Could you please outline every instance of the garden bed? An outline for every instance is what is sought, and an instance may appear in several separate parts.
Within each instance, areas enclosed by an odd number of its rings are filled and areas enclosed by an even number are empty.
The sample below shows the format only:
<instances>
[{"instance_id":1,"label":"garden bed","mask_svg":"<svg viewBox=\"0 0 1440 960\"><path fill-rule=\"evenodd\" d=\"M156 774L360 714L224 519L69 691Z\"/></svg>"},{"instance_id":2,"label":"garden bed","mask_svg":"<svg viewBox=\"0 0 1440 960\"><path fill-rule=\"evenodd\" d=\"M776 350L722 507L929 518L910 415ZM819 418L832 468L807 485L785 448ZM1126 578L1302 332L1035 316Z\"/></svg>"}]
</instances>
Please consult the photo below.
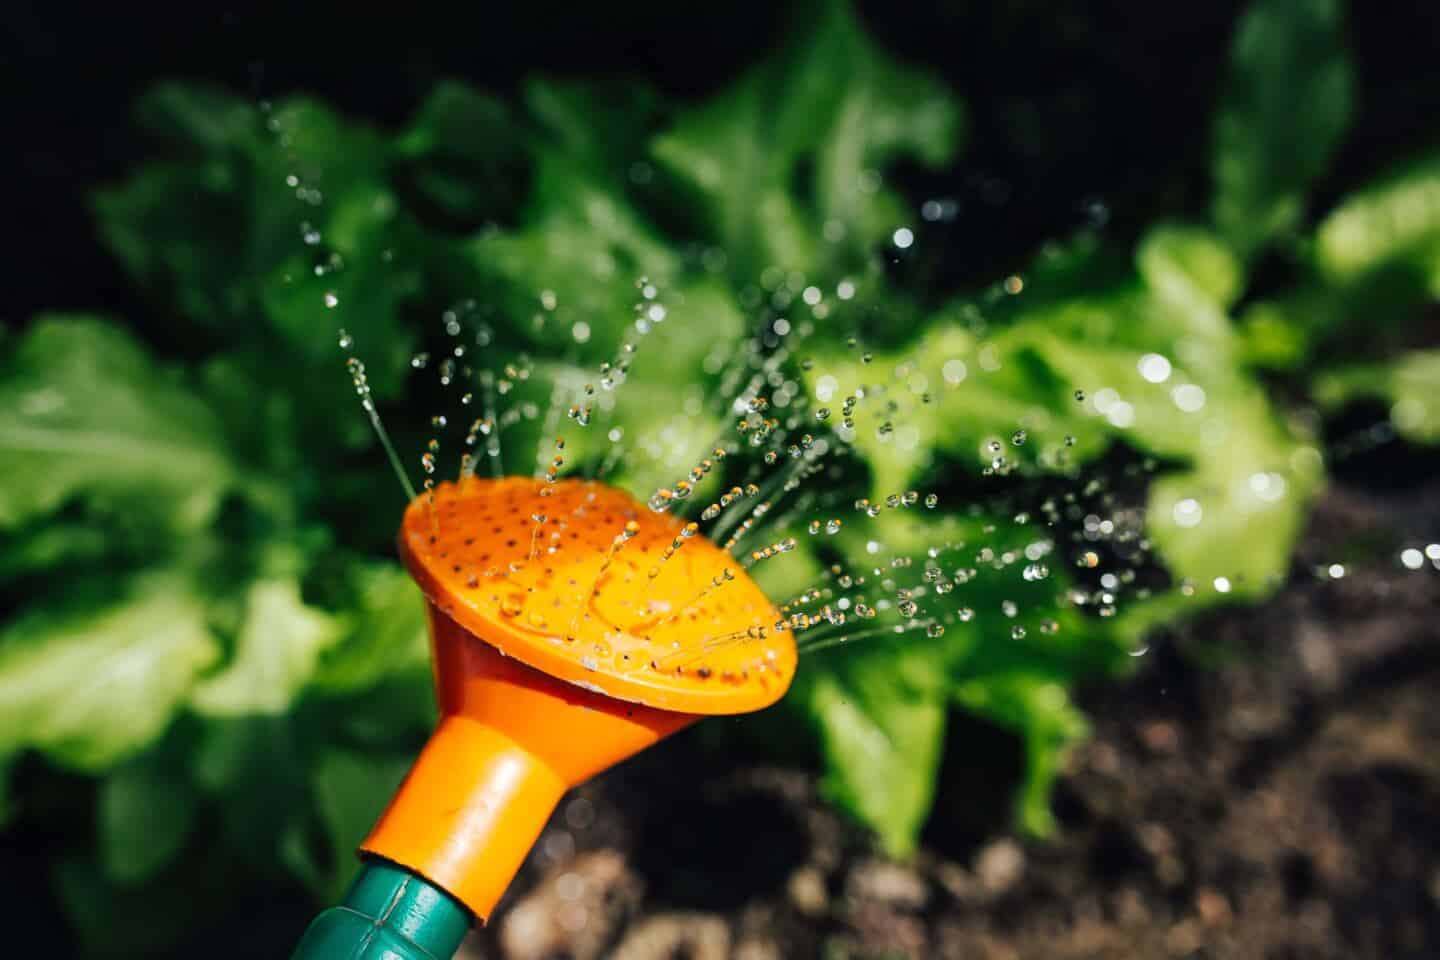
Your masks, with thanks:
<instances>
[{"instance_id":1,"label":"garden bed","mask_svg":"<svg viewBox=\"0 0 1440 960\"><path fill-rule=\"evenodd\" d=\"M1399 958L1440 956L1440 754L1435 695L1440 692L1440 595L1434 573L1405 571L1392 561L1400 544L1440 533L1440 489L1434 486L1381 497L1341 487L1319 501L1286 587L1262 607L1215 613L1155 642L1134 677L1085 696L1096 734L1073 758L1055 801L1062 829L1048 841L1026 841L1006 833L1007 796L1019 769L1018 741L960 717L952 726L939 800L914 863L891 864L822 801L813 772L770 766L723 766L693 729L589 785L563 806L493 925L471 939L470 957L746 958L931 956L965 958ZM1358 542L1385 544L1389 561L1361 562L1338 580L1312 574Z\"/></svg>"}]
</instances>

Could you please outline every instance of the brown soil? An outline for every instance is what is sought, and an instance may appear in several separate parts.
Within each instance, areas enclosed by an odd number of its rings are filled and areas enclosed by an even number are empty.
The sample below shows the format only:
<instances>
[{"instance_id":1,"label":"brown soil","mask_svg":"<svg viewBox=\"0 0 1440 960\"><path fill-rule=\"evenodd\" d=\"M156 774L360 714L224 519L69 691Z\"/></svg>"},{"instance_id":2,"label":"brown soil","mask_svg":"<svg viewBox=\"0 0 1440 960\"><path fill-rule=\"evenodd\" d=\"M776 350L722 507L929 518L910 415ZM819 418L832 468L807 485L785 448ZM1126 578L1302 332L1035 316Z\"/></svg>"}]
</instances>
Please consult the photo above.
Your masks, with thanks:
<instances>
[{"instance_id":1,"label":"brown soil","mask_svg":"<svg viewBox=\"0 0 1440 960\"><path fill-rule=\"evenodd\" d=\"M715 769L697 728L578 791L560 810L493 924L465 947L473 958L671 958L928 957L1065 960L1162 957L1260 960L1440 958L1440 574L1403 571L1394 560L1402 538L1440 540L1440 490L1375 499L1353 492L1332 492L1318 507L1286 588L1264 607L1217 613L1155 642L1136 676L1085 695L1096 736L1075 754L1054 800L1062 829L1046 842L1007 835L1005 800L1019 764L1014 740L963 717L954 717L937 808L915 861L899 865L878 857L869 838L820 800L814 771L767 766ZM1368 556L1339 580L1315 577L1311 568L1350 556Z\"/></svg>"}]
</instances>

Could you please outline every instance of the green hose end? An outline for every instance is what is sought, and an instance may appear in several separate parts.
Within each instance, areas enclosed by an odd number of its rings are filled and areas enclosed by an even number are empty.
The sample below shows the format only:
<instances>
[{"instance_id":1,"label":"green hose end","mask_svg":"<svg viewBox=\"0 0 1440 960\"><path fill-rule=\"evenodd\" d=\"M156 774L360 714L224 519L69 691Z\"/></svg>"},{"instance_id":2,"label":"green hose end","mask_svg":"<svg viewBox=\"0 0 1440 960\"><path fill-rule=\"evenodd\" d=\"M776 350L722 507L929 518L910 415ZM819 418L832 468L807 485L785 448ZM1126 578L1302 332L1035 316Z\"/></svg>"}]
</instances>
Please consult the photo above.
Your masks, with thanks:
<instances>
[{"instance_id":1,"label":"green hose end","mask_svg":"<svg viewBox=\"0 0 1440 960\"><path fill-rule=\"evenodd\" d=\"M472 923L471 914L447 893L410 871L381 859L367 859L342 905L325 910L311 924L292 956L292 960L450 960Z\"/></svg>"}]
</instances>

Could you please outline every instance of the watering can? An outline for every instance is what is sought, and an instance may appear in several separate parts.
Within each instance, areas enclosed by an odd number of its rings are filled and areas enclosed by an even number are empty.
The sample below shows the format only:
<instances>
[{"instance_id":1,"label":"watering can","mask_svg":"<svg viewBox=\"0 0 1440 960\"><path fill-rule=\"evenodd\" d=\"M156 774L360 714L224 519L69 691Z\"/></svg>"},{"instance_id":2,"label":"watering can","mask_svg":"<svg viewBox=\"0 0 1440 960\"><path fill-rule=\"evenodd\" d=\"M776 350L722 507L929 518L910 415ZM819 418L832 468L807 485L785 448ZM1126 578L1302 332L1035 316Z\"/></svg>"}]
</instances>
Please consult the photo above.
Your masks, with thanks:
<instances>
[{"instance_id":1,"label":"watering can","mask_svg":"<svg viewBox=\"0 0 1440 960\"><path fill-rule=\"evenodd\" d=\"M790 685L797 659L792 633L775 629L782 616L730 555L671 515L650 511L622 492L592 481L466 478L423 493L407 507L399 538L400 555L427 599L440 718L438 727L360 849L362 868L344 902L314 919L292 960L443 960L453 955L471 925L487 922L565 791L704 716L756 711L778 700Z\"/></svg>"}]
</instances>

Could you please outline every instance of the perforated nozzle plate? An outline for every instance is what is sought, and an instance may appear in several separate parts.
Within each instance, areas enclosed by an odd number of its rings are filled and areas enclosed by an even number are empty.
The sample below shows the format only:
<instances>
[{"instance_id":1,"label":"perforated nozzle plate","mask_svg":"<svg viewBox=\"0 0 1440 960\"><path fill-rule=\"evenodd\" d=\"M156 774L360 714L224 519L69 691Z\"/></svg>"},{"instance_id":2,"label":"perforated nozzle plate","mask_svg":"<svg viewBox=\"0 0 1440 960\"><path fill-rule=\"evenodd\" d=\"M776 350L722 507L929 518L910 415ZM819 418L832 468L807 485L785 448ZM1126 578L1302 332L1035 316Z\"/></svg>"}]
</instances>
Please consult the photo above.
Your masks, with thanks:
<instances>
[{"instance_id":1,"label":"perforated nozzle plate","mask_svg":"<svg viewBox=\"0 0 1440 960\"><path fill-rule=\"evenodd\" d=\"M418 496L407 508L399 540L402 558L431 602L461 625L506 654L555 677L610 696L663 709L700 714L736 714L764 708L782 697L793 678L797 657L792 633L773 629L782 616L735 559L699 534L683 538L684 521L651 511L623 492L593 481L469 478ZM668 559L661 559L678 537L683 543Z\"/></svg>"}]
</instances>

